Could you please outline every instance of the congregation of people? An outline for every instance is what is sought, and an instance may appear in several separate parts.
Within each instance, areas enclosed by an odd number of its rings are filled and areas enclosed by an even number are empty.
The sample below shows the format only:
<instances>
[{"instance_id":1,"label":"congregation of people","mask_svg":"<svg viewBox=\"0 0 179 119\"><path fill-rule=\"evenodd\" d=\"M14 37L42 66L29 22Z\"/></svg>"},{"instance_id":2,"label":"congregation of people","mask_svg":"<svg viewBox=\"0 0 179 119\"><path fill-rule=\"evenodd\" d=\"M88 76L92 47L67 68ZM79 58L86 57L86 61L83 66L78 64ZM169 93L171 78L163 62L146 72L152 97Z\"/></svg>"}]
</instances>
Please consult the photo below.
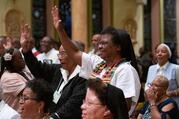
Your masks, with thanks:
<instances>
[{"instance_id":1,"label":"congregation of people","mask_svg":"<svg viewBox=\"0 0 179 119\"><path fill-rule=\"evenodd\" d=\"M179 119L179 65L171 62L172 52L169 46L165 43L161 43L156 46L155 53L153 53L143 48L140 49L140 56L136 57L131 39L129 33L123 29L118 29L110 26L103 29L100 33L94 34L91 41L92 45L90 52L85 52L85 44L74 39L70 39L63 26L58 7L54 6L51 11L51 15L53 20L53 24L58 34L60 40L57 43L51 36L44 36L39 43L39 49L36 48L36 42L31 33L31 27L27 24L22 26L19 40L6 36L0 36L0 119Z\"/></svg>"}]
</instances>

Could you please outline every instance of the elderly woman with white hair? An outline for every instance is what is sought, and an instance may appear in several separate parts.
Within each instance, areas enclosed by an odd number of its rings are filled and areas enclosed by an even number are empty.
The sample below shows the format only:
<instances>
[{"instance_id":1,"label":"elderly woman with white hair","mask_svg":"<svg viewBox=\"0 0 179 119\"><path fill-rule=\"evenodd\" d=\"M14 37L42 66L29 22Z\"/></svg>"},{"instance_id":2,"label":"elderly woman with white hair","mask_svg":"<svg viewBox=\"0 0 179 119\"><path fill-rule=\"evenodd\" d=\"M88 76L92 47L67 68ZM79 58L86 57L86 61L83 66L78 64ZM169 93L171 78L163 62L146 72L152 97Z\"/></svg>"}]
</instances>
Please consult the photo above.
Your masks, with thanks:
<instances>
[{"instance_id":1,"label":"elderly woman with white hair","mask_svg":"<svg viewBox=\"0 0 179 119\"><path fill-rule=\"evenodd\" d=\"M0 119L21 119L19 114L7 104L2 100L3 92L1 85L0 86Z\"/></svg>"},{"instance_id":2,"label":"elderly woman with white hair","mask_svg":"<svg viewBox=\"0 0 179 119\"><path fill-rule=\"evenodd\" d=\"M147 80L145 86L145 90L149 89L148 88L148 84L149 84L154 80L157 75L162 75L166 77L169 81L169 86L167 92L167 94L168 96L173 98L177 103L177 104L179 108L179 86L177 82L176 75L176 67L179 65L174 64L169 62L169 60L172 54L170 49L166 44L162 43L157 47L155 54L157 60L157 64L150 66L148 71Z\"/></svg>"}]
</instances>

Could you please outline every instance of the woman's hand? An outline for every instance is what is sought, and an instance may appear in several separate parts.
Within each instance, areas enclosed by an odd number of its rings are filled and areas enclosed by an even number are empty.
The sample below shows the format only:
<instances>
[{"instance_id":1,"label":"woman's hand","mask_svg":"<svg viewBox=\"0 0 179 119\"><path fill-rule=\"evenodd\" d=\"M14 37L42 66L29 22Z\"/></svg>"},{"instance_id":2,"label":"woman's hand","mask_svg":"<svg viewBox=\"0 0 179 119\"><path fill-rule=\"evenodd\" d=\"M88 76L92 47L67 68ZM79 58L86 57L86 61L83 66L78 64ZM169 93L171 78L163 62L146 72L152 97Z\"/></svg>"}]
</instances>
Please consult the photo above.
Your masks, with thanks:
<instances>
[{"instance_id":1,"label":"woman's hand","mask_svg":"<svg viewBox=\"0 0 179 119\"><path fill-rule=\"evenodd\" d=\"M61 18L59 14L59 8L58 10L57 6L53 6L55 7L52 7L51 14L52 14L54 27L55 27L57 31L59 31L63 30L63 27Z\"/></svg>"},{"instance_id":2,"label":"woman's hand","mask_svg":"<svg viewBox=\"0 0 179 119\"><path fill-rule=\"evenodd\" d=\"M150 89L147 89L145 93L148 101L149 101L150 104L152 104L156 103L157 99L157 92L155 92L152 88L148 88Z\"/></svg>"},{"instance_id":3,"label":"woman's hand","mask_svg":"<svg viewBox=\"0 0 179 119\"><path fill-rule=\"evenodd\" d=\"M22 49L23 52L26 52L30 50L30 42L31 38L30 27L28 24L26 24L21 27L21 31L20 42Z\"/></svg>"}]
</instances>

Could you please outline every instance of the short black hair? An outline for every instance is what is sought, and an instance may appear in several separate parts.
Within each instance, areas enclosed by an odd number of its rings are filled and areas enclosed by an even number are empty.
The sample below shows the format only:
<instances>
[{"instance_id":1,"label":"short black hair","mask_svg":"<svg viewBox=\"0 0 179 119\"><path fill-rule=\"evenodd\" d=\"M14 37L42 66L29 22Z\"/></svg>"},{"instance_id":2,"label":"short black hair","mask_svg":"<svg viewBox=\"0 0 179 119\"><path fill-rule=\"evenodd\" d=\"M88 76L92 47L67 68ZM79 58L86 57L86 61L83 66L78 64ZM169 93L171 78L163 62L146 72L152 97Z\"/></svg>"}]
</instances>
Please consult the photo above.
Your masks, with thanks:
<instances>
[{"instance_id":1,"label":"short black hair","mask_svg":"<svg viewBox=\"0 0 179 119\"><path fill-rule=\"evenodd\" d=\"M103 35L108 34L112 36L111 41L112 39L113 44L119 47L121 47L121 40L119 36L119 34L117 30L117 29L114 28L114 27L108 26L110 27L106 27L106 28L102 30L101 35Z\"/></svg>"},{"instance_id":2,"label":"short black hair","mask_svg":"<svg viewBox=\"0 0 179 119\"><path fill-rule=\"evenodd\" d=\"M96 95L102 104L103 105L107 105L107 96L106 98L107 94L106 96L107 90L107 86L103 83L101 79L97 78L93 78L95 79L89 79L87 83L87 87L93 91L94 91Z\"/></svg>"},{"instance_id":3,"label":"short black hair","mask_svg":"<svg viewBox=\"0 0 179 119\"><path fill-rule=\"evenodd\" d=\"M44 103L44 113L45 113L49 112L49 108L52 103L53 99L53 93L52 89L48 83L42 79L32 79L34 80L29 80L26 85L26 88L30 88L36 95L37 101L43 101Z\"/></svg>"},{"instance_id":4,"label":"short black hair","mask_svg":"<svg viewBox=\"0 0 179 119\"><path fill-rule=\"evenodd\" d=\"M127 104L122 90L116 87L109 84L107 84L103 83L101 79L97 78L93 78L89 79L87 83L87 87L91 90L94 91L95 94L102 104L102 105L106 105L107 107L110 111L111 112L114 119L128 119L128 113Z\"/></svg>"}]
</instances>

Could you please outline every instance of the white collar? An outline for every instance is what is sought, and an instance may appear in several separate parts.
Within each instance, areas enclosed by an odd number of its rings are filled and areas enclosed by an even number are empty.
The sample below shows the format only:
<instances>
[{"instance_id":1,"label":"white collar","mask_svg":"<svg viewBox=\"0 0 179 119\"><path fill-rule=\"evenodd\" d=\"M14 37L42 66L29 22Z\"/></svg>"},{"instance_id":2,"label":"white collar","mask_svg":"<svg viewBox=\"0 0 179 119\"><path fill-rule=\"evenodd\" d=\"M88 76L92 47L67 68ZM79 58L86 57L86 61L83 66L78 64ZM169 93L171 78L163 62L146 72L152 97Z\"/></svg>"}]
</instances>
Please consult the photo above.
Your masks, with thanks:
<instances>
[{"instance_id":1,"label":"white collar","mask_svg":"<svg viewBox=\"0 0 179 119\"><path fill-rule=\"evenodd\" d=\"M167 67L169 63L168 60L164 65L160 66L161 65L157 64L157 70L159 70L161 68L165 70Z\"/></svg>"},{"instance_id":2,"label":"white collar","mask_svg":"<svg viewBox=\"0 0 179 119\"><path fill-rule=\"evenodd\" d=\"M69 77L70 78L67 78L69 74L70 73L66 70L62 68L60 68L62 75L62 76L64 80L64 81L68 81L74 77L80 72L81 68L79 65L77 65L72 73Z\"/></svg>"}]
</instances>

